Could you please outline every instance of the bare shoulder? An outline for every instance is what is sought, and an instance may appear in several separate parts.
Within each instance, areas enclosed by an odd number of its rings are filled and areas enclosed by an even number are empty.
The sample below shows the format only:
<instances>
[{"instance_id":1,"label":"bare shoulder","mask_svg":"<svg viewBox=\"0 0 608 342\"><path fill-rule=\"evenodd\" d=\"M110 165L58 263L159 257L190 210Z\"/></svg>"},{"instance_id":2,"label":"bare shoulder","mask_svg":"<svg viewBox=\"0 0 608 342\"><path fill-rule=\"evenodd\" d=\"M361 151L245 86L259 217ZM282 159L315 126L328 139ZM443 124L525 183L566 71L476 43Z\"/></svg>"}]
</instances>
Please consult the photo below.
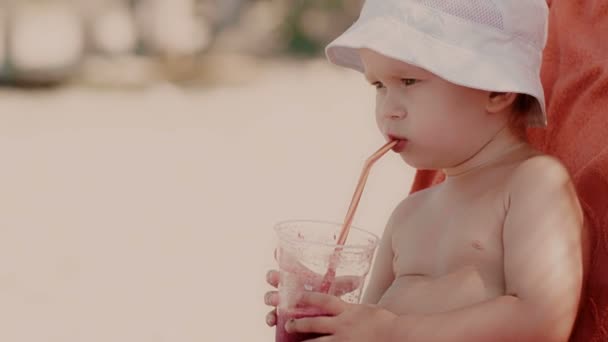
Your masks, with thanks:
<instances>
[{"instance_id":1,"label":"bare shoulder","mask_svg":"<svg viewBox=\"0 0 608 342\"><path fill-rule=\"evenodd\" d=\"M578 222L582 221L583 213L571 175L565 165L557 158L547 155L540 155L531 158L521 163L514 173L511 184L511 194L517 196L519 201L524 202L538 202L535 206L542 210L546 210L554 212L558 203L559 203L569 210L565 213L569 212L576 217Z\"/></svg>"},{"instance_id":2,"label":"bare shoulder","mask_svg":"<svg viewBox=\"0 0 608 342\"><path fill-rule=\"evenodd\" d=\"M520 163L515 169L512 175L509 189L512 194L517 194L526 193L531 191L546 190L558 188L566 186L568 187L571 182L571 178L567 169L559 159L548 155L536 155Z\"/></svg>"},{"instance_id":3,"label":"bare shoulder","mask_svg":"<svg viewBox=\"0 0 608 342\"><path fill-rule=\"evenodd\" d=\"M559 159L546 155L536 155L522 162L514 170L508 186L509 204L509 215L511 220L517 219L517 221L539 220L543 218L554 217L556 222L570 222L569 226L565 224L559 225L565 228L578 230L582 228L583 214L573 182L567 169ZM558 232L558 228L552 227L553 232ZM540 228L537 221L535 226ZM527 225L521 225L522 229Z\"/></svg>"}]
</instances>

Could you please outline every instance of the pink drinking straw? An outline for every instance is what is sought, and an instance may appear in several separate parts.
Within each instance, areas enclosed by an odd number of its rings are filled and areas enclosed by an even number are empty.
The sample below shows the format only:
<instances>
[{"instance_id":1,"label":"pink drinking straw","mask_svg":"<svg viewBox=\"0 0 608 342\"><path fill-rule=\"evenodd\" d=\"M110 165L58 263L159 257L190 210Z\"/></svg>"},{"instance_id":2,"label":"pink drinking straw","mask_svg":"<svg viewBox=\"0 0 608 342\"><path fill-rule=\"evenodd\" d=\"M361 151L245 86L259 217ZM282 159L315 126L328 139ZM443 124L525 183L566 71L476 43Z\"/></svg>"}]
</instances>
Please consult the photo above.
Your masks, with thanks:
<instances>
[{"instance_id":1,"label":"pink drinking straw","mask_svg":"<svg viewBox=\"0 0 608 342\"><path fill-rule=\"evenodd\" d=\"M343 246L345 243L357 208L367 180L370 171L375 162L383 156L399 142L398 140L392 140L383 146L366 160L358 183L343 224L337 243L339 246ZM328 271L325 275L321 284L320 292L324 293L328 293L335 276L339 253L342 247L337 247L330 260Z\"/></svg>"}]
</instances>

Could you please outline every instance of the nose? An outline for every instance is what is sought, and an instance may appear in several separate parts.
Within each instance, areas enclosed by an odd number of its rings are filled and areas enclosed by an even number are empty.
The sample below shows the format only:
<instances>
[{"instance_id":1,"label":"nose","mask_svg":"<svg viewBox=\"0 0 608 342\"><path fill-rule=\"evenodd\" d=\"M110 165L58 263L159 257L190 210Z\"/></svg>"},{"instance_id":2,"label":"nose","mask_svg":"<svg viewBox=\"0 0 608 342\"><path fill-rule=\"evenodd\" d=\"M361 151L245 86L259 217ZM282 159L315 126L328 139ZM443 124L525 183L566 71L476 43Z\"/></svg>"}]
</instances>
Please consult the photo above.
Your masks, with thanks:
<instances>
[{"instance_id":1,"label":"nose","mask_svg":"<svg viewBox=\"0 0 608 342\"><path fill-rule=\"evenodd\" d=\"M401 120L407 116L407 111L402 103L389 94L384 100L380 108L381 112L383 118L389 120Z\"/></svg>"},{"instance_id":2,"label":"nose","mask_svg":"<svg viewBox=\"0 0 608 342\"><path fill-rule=\"evenodd\" d=\"M392 106L388 105L390 106L384 106L384 108L382 108L382 115L385 119L390 120L400 120L406 117L407 116L407 112L403 107L399 106Z\"/></svg>"},{"instance_id":3,"label":"nose","mask_svg":"<svg viewBox=\"0 0 608 342\"><path fill-rule=\"evenodd\" d=\"M385 117L390 120L400 120L406 117L407 114L406 114L405 110L401 109L396 109L394 110L393 110L386 112Z\"/></svg>"}]
</instances>

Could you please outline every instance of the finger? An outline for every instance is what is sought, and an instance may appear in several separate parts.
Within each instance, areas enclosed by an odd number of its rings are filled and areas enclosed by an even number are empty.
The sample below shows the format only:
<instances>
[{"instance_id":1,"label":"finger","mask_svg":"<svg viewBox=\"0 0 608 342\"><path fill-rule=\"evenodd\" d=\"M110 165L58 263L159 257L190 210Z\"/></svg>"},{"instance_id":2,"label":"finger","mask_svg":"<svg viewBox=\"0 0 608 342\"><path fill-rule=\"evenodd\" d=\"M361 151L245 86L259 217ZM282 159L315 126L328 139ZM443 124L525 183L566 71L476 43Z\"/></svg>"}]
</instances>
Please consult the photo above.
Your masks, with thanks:
<instances>
[{"instance_id":1,"label":"finger","mask_svg":"<svg viewBox=\"0 0 608 342\"><path fill-rule=\"evenodd\" d=\"M264 303L269 306L274 306L274 307L278 306L279 302L279 295L277 291L268 291L264 296Z\"/></svg>"},{"instance_id":2,"label":"finger","mask_svg":"<svg viewBox=\"0 0 608 342\"><path fill-rule=\"evenodd\" d=\"M297 303L304 307L311 306L317 308L322 312L327 315L336 316L342 313L346 308L348 304L339 298L332 295L327 294L318 292L312 292L306 291L301 293Z\"/></svg>"},{"instance_id":3,"label":"finger","mask_svg":"<svg viewBox=\"0 0 608 342\"><path fill-rule=\"evenodd\" d=\"M276 325L277 320L276 309L271 311L266 315L266 322L269 327L272 327Z\"/></svg>"},{"instance_id":4,"label":"finger","mask_svg":"<svg viewBox=\"0 0 608 342\"><path fill-rule=\"evenodd\" d=\"M285 330L289 333L309 333L330 334L335 331L334 326L335 317L318 316L320 317L311 317L296 319L292 319L286 322L285 326Z\"/></svg>"},{"instance_id":5,"label":"finger","mask_svg":"<svg viewBox=\"0 0 608 342\"><path fill-rule=\"evenodd\" d=\"M277 270L271 270L267 272L266 279L267 283L276 288L277 286L278 288L280 278L279 273Z\"/></svg>"}]
</instances>

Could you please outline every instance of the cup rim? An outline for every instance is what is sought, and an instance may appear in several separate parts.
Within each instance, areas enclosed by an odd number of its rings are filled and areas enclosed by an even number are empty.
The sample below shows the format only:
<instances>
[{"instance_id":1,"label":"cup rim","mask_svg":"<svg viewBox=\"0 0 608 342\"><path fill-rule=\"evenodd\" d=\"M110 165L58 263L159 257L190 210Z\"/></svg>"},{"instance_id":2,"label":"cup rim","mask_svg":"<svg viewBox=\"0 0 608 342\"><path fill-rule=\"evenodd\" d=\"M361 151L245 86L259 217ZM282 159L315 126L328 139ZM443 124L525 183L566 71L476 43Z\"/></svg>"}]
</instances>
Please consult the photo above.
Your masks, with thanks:
<instances>
[{"instance_id":1,"label":"cup rim","mask_svg":"<svg viewBox=\"0 0 608 342\"><path fill-rule=\"evenodd\" d=\"M355 230L366 235L373 240L373 243L361 244L347 244L342 246L335 243L329 243L314 241L309 241L281 236L280 231L286 224L303 223L325 224L329 225L340 226L344 223L339 223L334 221L324 220L300 219L292 219L288 220L279 221L274 225L274 229L278 236L279 240L307 245L324 246L334 248L341 247L342 251L365 250L373 251L378 246L380 238L375 234L351 224L351 232Z\"/></svg>"}]
</instances>

